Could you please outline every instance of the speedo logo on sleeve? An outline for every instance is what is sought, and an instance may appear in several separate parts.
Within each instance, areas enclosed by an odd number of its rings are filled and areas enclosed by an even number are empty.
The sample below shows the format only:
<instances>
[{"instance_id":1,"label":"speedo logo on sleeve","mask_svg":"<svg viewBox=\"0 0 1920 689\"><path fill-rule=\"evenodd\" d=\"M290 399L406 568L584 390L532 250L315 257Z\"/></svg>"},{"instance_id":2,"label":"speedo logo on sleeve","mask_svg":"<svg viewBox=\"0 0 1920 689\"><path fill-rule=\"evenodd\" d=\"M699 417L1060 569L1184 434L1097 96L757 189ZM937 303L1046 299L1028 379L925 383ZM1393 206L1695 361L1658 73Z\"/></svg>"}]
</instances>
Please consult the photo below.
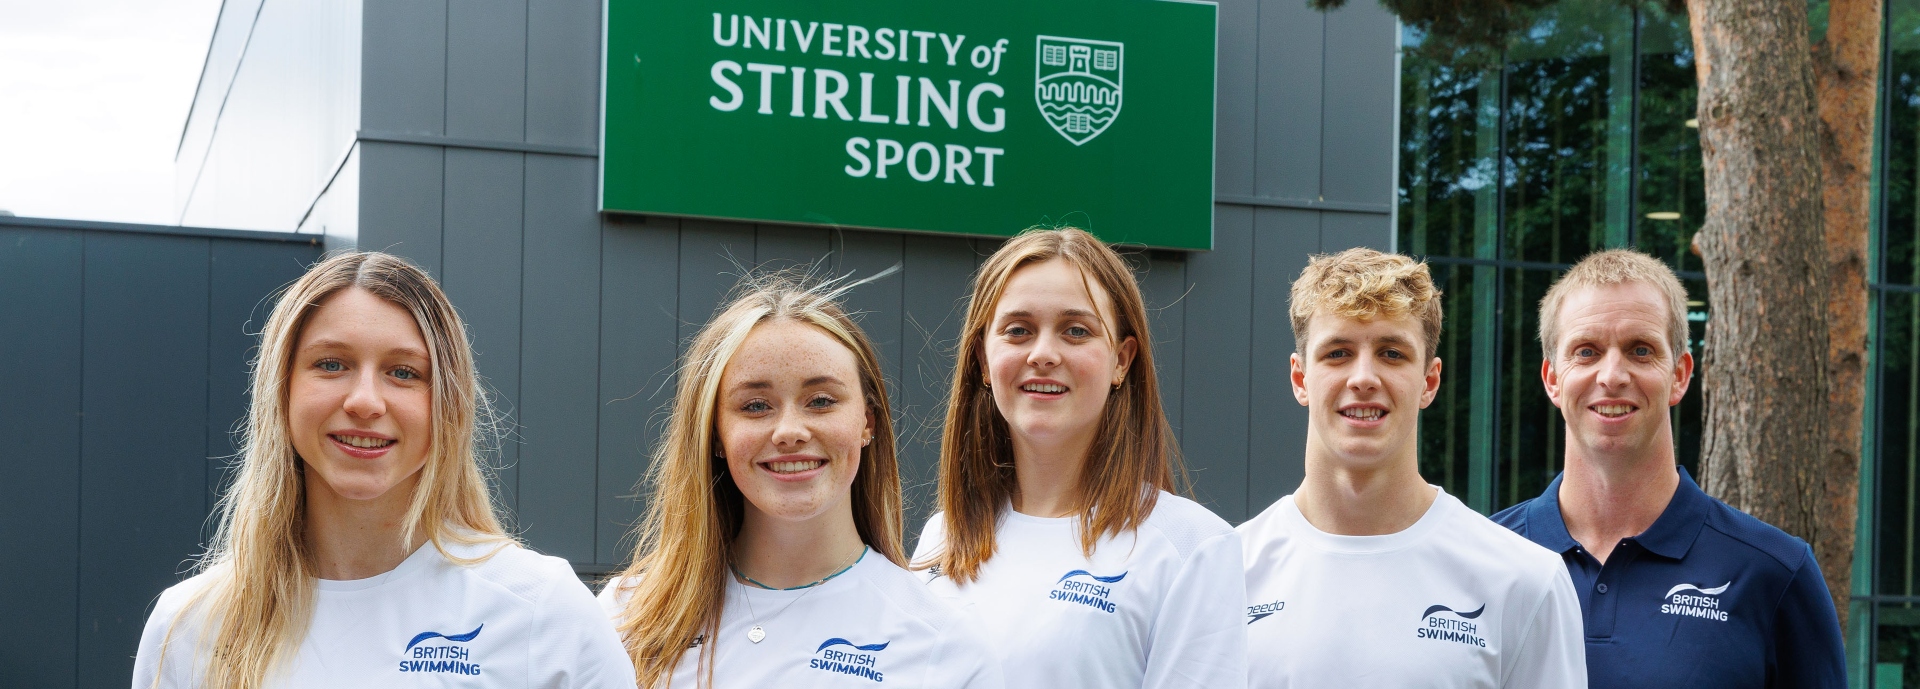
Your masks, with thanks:
<instances>
[{"instance_id":1,"label":"speedo logo on sleeve","mask_svg":"<svg viewBox=\"0 0 1920 689\"><path fill-rule=\"evenodd\" d=\"M1728 621L1729 613L1721 607L1720 595L1725 593L1731 586L1731 580L1724 584L1714 588L1704 588L1688 583L1681 583L1671 588L1665 595L1660 609L1661 613L1693 617L1724 622Z\"/></svg>"},{"instance_id":2,"label":"speedo logo on sleeve","mask_svg":"<svg viewBox=\"0 0 1920 689\"><path fill-rule=\"evenodd\" d=\"M809 660L809 667L820 671L843 674L864 678L877 683L884 682L884 674L878 665L878 653L890 646L890 641L861 645L844 638L835 637L826 640L816 649L815 656Z\"/></svg>"},{"instance_id":3,"label":"speedo logo on sleeve","mask_svg":"<svg viewBox=\"0 0 1920 689\"><path fill-rule=\"evenodd\" d=\"M1488 645L1479 633L1476 621L1485 611L1485 606L1466 612L1460 612L1444 605L1436 604L1427 608L1421 618L1421 624L1416 630L1416 638L1429 639L1459 643L1484 648Z\"/></svg>"},{"instance_id":4,"label":"speedo logo on sleeve","mask_svg":"<svg viewBox=\"0 0 1920 689\"><path fill-rule=\"evenodd\" d=\"M1085 570L1072 570L1059 578L1048 596L1048 599L1092 607L1110 614L1116 612L1116 606L1111 599L1112 589L1111 585L1121 581L1126 577L1127 572L1109 576L1100 576Z\"/></svg>"},{"instance_id":5,"label":"speedo logo on sleeve","mask_svg":"<svg viewBox=\"0 0 1920 689\"><path fill-rule=\"evenodd\" d=\"M432 631L424 631L414 636L403 651L403 659L399 661L398 671L405 673L447 673L474 676L481 675L481 665L473 661L470 648L464 644L476 638L484 627L484 623L471 631L459 634L448 634ZM435 639L443 640L443 643L433 643Z\"/></svg>"}]
</instances>

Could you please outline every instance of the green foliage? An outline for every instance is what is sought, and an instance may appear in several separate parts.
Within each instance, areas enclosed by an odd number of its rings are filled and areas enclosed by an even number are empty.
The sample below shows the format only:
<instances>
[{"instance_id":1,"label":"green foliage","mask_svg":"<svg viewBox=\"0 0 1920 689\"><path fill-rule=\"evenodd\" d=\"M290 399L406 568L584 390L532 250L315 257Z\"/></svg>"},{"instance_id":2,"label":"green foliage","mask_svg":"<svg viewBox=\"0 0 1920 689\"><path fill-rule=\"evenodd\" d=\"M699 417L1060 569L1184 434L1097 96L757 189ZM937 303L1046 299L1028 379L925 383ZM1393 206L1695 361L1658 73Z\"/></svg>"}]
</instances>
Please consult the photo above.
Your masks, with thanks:
<instances>
[{"instance_id":1,"label":"green foliage","mask_svg":"<svg viewBox=\"0 0 1920 689\"><path fill-rule=\"evenodd\" d=\"M1407 48L1428 57L1482 65L1496 63L1498 53L1516 37L1534 26L1538 14L1559 0L1379 0L1381 5L1400 19L1421 41ZM1624 6L1635 8L1657 8L1681 16L1685 15L1685 0L1617 0ZM1310 7L1323 12L1345 6L1347 0L1307 0Z\"/></svg>"}]
</instances>

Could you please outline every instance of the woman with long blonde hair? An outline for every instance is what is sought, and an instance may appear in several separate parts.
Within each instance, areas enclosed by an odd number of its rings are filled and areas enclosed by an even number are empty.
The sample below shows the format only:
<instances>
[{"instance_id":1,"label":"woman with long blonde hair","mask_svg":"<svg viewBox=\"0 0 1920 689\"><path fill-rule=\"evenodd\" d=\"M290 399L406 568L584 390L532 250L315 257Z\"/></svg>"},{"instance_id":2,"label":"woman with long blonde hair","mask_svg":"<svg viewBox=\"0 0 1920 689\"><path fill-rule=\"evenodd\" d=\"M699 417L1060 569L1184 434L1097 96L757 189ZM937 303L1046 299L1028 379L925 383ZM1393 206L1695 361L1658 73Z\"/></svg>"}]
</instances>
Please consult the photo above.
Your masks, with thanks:
<instances>
[{"instance_id":1,"label":"woman with long blonde hair","mask_svg":"<svg viewBox=\"0 0 1920 689\"><path fill-rule=\"evenodd\" d=\"M799 273L778 273L749 278L694 339L682 364L669 427L653 458L648 480L650 503L631 565L607 585L599 598L622 635L641 687L841 687L886 682L886 686L998 689L1002 680L975 628L933 596L903 565L901 495L889 406L878 356L866 335L835 300L849 285L810 283Z\"/></svg>"},{"instance_id":2,"label":"woman with long blonde hair","mask_svg":"<svg viewBox=\"0 0 1920 689\"><path fill-rule=\"evenodd\" d=\"M162 594L147 623L136 660L133 687L199 688L435 686L632 688L632 670L612 630L566 562L527 551L504 532L489 496L481 456L489 413L463 323L438 286L416 266L389 254L353 251L322 260L283 292L267 321L252 372L251 399L236 479L222 499L218 532L196 575Z\"/></svg>"},{"instance_id":3,"label":"woman with long blonde hair","mask_svg":"<svg viewBox=\"0 0 1920 689\"><path fill-rule=\"evenodd\" d=\"M1143 298L1128 266L1112 249L1081 229L1032 229L1006 242L977 271L962 333L940 454L940 512L927 523L915 557L934 591L958 604L983 625L1012 687L1239 687L1245 684L1244 586L1239 539L1227 523L1192 501L1173 494L1180 468L1171 431L1161 409Z\"/></svg>"}]
</instances>

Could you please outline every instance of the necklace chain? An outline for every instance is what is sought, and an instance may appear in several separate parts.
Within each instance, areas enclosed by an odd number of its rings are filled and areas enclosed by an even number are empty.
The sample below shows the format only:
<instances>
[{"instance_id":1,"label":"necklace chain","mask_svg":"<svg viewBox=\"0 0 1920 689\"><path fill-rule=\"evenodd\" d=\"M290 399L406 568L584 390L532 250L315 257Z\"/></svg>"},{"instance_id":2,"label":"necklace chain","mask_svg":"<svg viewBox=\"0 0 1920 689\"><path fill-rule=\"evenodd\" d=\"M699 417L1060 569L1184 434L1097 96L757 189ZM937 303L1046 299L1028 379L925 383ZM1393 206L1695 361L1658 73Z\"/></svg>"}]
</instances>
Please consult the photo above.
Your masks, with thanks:
<instances>
[{"instance_id":1,"label":"necklace chain","mask_svg":"<svg viewBox=\"0 0 1920 689\"><path fill-rule=\"evenodd\" d=\"M753 579L742 572L730 562L729 569L741 579L762 589L778 591L788 591L805 589L805 591L774 613L769 616L769 622L780 615L819 586L848 571L864 558L869 548L863 545L862 550L850 563L836 571L816 581L798 586L786 588L775 588ZM747 603L750 615L754 623L747 634L749 641L756 644L764 640L766 633L760 623L751 601L751 595L743 590L742 597Z\"/></svg>"}]
</instances>

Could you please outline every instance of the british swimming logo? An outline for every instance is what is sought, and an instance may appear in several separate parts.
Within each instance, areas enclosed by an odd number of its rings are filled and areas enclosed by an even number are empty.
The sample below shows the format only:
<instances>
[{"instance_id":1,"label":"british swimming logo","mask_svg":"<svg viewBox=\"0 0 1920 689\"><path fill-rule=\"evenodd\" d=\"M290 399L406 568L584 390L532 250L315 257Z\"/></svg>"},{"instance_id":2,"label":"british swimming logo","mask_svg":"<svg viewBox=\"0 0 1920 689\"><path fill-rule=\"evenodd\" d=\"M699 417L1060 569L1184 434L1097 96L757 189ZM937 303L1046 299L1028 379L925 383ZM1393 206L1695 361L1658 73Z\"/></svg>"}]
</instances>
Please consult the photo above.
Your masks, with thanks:
<instances>
[{"instance_id":1,"label":"british swimming logo","mask_svg":"<svg viewBox=\"0 0 1920 689\"><path fill-rule=\"evenodd\" d=\"M1126 578L1127 572L1108 576L1101 576L1085 570L1073 570L1060 577L1048 595L1049 599L1091 607L1112 614L1118 609L1111 599L1112 591L1112 584L1116 584Z\"/></svg>"},{"instance_id":2,"label":"british swimming logo","mask_svg":"<svg viewBox=\"0 0 1920 689\"><path fill-rule=\"evenodd\" d=\"M877 683L884 682L884 674L879 665L879 652L883 651L890 645L890 641L861 645L847 639L835 637L822 642L809 662L809 667L821 671L849 675L870 680ZM848 650L841 650L843 646Z\"/></svg>"},{"instance_id":3,"label":"british swimming logo","mask_svg":"<svg viewBox=\"0 0 1920 689\"><path fill-rule=\"evenodd\" d=\"M1270 616L1285 609L1285 602L1276 600L1272 602L1247 606L1248 625Z\"/></svg>"},{"instance_id":4,"label":"british swimming logo","mask_svg":"<svg viewBox=\"0 0 1920 689\"><path fill-rule=\"evenodd\" d=\"M403 659L399 661L398 671L405 673L447 673L474 676L482 674L481 665L472 658L471 649L464 644L475 639L484 628L484 623L467 633L449 634L433 631L424 631L414 636L403 650ZM432 643L437 638L445 643Z\"/></svg>"},{"instance_id":5,"label":"british swimming logo","mask_svg":"<svg viewBox=\"0 0 1920 689\"><path fill-rule=\"evenodd\" d=\"M1484 648L1488 645L1483 636L1479 635L1478 625L1475 621L1485 612L1485 606L1466 612L1457 611L1445 605L1436 604L1427 608L1422 614L1420 624L1416 630L1416 638L1430 639L1457 643Z\"/></svg>"},{"instance_id":6,"label":"british swimming logo","mask_svg":"<svg viewBox=\"0 0 1920 689\"><path fill-rule=\"evenodd\" d=\"M1727 622L1730 614L1722 607L1720 598L1731 586L1731 580L1717 587L1705 588L1689 583L1682 583L1674 586L1665 595L1660 609L1661 613Z\"/></svg>"},{"instance_id":7,"label":"british swimming logo","mask_svg":"<svg viewBox=\"0 0 1920 689\"><path fill-rule=\"evenodd\" d=\"M1124 45L1119 42L1037 35L1035 98L1041 114L1054 130L1076 146L1083 145L1103 133L1117 117L1121 109L1124 59Z\"/></svg>"}]
</instances>

